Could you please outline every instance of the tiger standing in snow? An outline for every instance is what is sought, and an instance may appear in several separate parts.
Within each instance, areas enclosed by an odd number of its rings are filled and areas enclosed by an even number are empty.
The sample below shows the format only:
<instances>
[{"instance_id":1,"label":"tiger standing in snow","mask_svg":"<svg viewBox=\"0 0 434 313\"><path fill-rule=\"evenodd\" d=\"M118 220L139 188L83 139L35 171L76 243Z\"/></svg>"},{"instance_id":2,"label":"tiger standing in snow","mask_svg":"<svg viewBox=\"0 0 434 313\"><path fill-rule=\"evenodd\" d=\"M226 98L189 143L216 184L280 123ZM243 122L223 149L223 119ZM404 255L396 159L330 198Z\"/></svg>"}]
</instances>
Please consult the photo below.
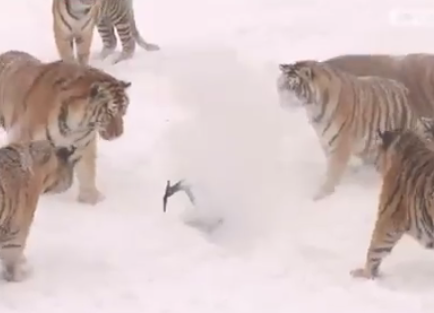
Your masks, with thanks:
<instances>
[{"instance_id":1,"label":"tiger standing in snow","mask_svg":"<svg viewBox=\"0 0 434 313\"><path fill-rule=\"evenodd\" d=\"M378 170L378 150L377 130L384 131L397 128L414 129L420 125L419 116L409 106L408 90L402 83L389 79L374 77L357 77L322 62L307 60L288 64L280 64L280 75L277 82L278 92L282 106L288 108L302 104L306 109L309 119L319 138L322 147L327 159L327 168L324 181L314 195L313 200L322 199L332 194L340 181L352 155L359 157L366 163L375 164Z\"/></svg>"},{"instance_id":2,"label":"tiger standing in snow","mask_svg":"<svg viewBox=\"0 0 434 313\"><path fill-rule=\"evenodd\" d=\"M122 136L124 132L124 119L130 102L128 92L132 82L120 80L99 69L60 60L46 63L27 53L22 51L11 50L0 55L0 119L1 125L7 133L9 142L24 142L45 139L50 141L55 147L66 147L71 150L70 160L76 164L75 168L79 187L78 201L90 204L95 204L104 199L104 195L97 189L96 176L97 141L98 135L104 140L111 141Z\"/></svg>"},{"instance_id":3,"label":"tiger standing in snow","mask_svg":"<svg viewBox=\"0 0 434 313\"><path fill-rule=\"evenodd\" d=\"M434 150L432 140L434 136L434 123L432 119L425 127L430 140L426 140L428 136L421 136L410 130L390 130L378 133L381 140L381 146L382 175L383 181L379 201L377 216L364 266L351 271L352 276L361 278L374 279L379 276L379 268L384 258L389 255L404 234L409 235L427 249L434 249L434 197Z\"/></svg>"},{"instance_id":4,"label":"tiger standing in snow","mask_svg":"<svg viewBox=\"0 0 434 313\"><path fill-rule=\"evenodd\" d=\"M114 59L114 64L133 57L135 51L136 43L144 49L148 51L155 51L160 50L158 45L145 41L139 32L135 20L132 0L53 0L52 7L54 36L59 55L63 60L70 61L75 60L74 53L74 43L76 44L78 62L86 65L89 61L90 50L95 24L102 39L103 44L103 48L100 54L101 59L105 59L115 51L117 44L115 28L119 36L122 46L122 51L119 56Z\"/></svg>"},{"instance_id":5,"label":"tiger standing in snow","mask_svg":"<svg viewBox=\"0 0 434 313\"><path fill-rule=\"evenodd\" d=\"M41 193L60 193L65 191L71 186L73 179L73 164L68 161L69 153L68 148L54 148L49 141L42 140L28 143L13 143L0 148L0 257L3 267L3 278L8 281L19 281L25 279L28 273L24 252L27 240Z\"/></svg>"}]
</instances>

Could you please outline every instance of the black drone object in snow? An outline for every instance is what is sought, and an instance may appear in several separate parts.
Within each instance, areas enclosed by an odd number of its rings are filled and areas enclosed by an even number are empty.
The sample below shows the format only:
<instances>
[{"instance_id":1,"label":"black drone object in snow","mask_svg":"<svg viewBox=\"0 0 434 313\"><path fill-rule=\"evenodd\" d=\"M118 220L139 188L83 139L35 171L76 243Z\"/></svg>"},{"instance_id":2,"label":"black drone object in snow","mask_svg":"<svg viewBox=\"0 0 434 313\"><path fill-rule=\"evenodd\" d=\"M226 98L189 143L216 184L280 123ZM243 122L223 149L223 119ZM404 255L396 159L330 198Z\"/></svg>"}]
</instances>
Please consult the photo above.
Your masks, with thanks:
<instances>
[{"instance_id":1,"label":"black drone object in snow","mask_svg":"<svg viewBox=\"0 0 434 313\"><path fill-rule=\"evenodd\" d=\"M166 212L167 202L169 197L170 197L179 191L183 191L185 192L192 203L195 204L195 198L191 190L191 187L183 180L178 181L177 183L172 186L171 187L170 180L168 180L166 185L165 192L165 193L163 197L163 212Z\"/></svg>"}]
</instances>

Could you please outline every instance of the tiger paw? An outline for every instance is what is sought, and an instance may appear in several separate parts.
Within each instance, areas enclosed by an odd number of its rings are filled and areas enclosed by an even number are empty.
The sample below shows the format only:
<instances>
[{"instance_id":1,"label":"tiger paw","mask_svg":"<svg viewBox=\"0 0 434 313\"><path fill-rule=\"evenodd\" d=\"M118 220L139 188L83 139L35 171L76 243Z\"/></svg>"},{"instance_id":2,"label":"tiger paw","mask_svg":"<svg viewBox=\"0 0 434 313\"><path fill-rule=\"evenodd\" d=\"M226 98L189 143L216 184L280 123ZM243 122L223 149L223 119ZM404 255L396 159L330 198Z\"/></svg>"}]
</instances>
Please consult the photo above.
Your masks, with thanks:
<instances>
[{"instance_id":1,"label":"tiger paw","mask_svg":"<svg viewBox=\"0 0 434 313\"><path fill-rule=\"evenodd\" d=\"M26 262L22 262L22 263L13 264L13 265L4 266L3 270L2 275L5 280L9 282L19 282L24 280L29 276L31 272L31 268Z\"/></svg>"},{"instance_id":2,"label":"tiger paw","mask_svg":"<svg viewBox=\"0 0 434 313\"><path fill-rule=\"evenodd\" d=\"M115 51L115 47L113 48L103 48L101 52L99 54L99 58L102 60L104 60Z\"/></svg>"},{"instance_id":3,"label":"tiger paw","mask_svg":"<svg viewBox=\"0 0 434 313\"><path fill-rule=\"evenodd\" d=\"M353 278L360 278L367 279L371 279L371 280L376 278L376 274L375 276L374 273L371 272L366 270L365 268L358 268L351 271L350 274Z\"/></svg>"},{"instance_id":4,"label":"tiger paw","mask_svg":"<svg viewBox=\"0 0 434 313\"><path fill-rule=\"evenodd\" d=\"M116 64L123 61L131 59L133 57L133 53L128 53L123 51L116 57L115 57L112 63L115 64Z\"/></svg>"},{"instance_id":5,"label":"tiger paw","mask_svg":"<svg viewBox=\"0 0 434 313\"><path fill-rule=\"evenodd\" d=\"M95 189L96 190L92 190L80 191L80 192L78 196L78 202L84 203L86 204L95 205L105 199L105 197L102 193Z\"/></svg>"}]
</instances>

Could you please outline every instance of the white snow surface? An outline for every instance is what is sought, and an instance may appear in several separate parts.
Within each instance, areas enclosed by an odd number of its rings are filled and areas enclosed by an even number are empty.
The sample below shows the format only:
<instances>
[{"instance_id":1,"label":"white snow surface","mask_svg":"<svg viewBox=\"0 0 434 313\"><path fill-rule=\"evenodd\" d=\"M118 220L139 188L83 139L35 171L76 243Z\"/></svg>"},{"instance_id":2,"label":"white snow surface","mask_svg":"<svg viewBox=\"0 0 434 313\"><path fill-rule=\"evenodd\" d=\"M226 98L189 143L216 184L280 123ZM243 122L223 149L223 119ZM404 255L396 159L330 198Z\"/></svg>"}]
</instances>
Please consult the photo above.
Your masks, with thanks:
<instances>
[{"instance_id":1,"label":"white snow surface","mask_svg":"<svg viewBox=\"0 0 434 313\"><path fill-rule=\"evenodd\" d=\"M91 64L133 83L124 137L112 142L99 141L98 184L107 199L94 206L76 203L77 185L63 195L42 195L26 252L33 271L28 279L20 283L0 282L0 312L151 313L250 313L431 312L434 305L434 255L405 237L383 264L383 278L373 281L355 280L349 274L350 270L363 264L375 217L380 181L373 171L348 172L334 195L315 203L311 198L325 170L325 161L313 132L302 109L286 111L279 107L275 86L278 63L310 58L322 59L344 53L401 53L434 51L433 27L401 27L390 22L389 12L396 9L434 10L431 0L135 0L136 19L143 36L161 46L162 51L149 53L138 47L133 59L115 65L97 58L102 43L95 32ZM52 36L51 0L13 0L0 3L0 47L2 52L12 49L25 50L46 61L58 59ZM167 179L174 181L183 178L189 180L195 188L198 204L194 207L183 194L176 194L169 201L167 214L162 212L162 197ZM223 223L212 230L198 226L221 217Z\"/></svg>"}]
</instances>

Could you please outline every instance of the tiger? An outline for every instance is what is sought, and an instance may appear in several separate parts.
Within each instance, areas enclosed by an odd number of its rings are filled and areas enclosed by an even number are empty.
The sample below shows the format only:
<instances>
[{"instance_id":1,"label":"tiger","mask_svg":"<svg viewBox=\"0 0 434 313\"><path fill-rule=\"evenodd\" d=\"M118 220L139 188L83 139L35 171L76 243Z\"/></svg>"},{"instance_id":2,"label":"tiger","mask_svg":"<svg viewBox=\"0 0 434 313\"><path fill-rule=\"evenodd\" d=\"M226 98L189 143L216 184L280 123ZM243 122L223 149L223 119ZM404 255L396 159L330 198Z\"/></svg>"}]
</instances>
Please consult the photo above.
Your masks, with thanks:
<instances>
[{"instance_id":1,"label":"tiger","mask_svg":"<svg viewBox=\"0 0 434 313\"><path fill-rule=\"evenodd\" d=\"M397 80L405 85L409 90L409 97L414 108L420 114L426 116L434 116L434 54L422 53L412 53L401 55L375 54L354 54L340 55L324 60L323 62L357 76L377 76Z\"/></svg>"},{"instance_id":2,"label":"tiger","mask_svg":"<svg viewBox=\"0 0 434 313\"><path fill-rule=\"evenodd\" d=\"M431 136L427 141L428 134L422 136L417 132L407 129L398 129L379 131L377 135L381 138L380 147L381 158L383 165L382 182L377 215L364 266L350 271L350 275L355 278L375 279L380 276L379 268L384 258L388 256L405 233L413 238L425 248L434 249L434 226L433 222L434 216L434 150L433 146L434 126L434 120L430 119L426 124L426 131Z\"/></svg>"},{"instance_id":3,"label":"tiger","mask_svg":"<svg viewBox=\"0 0 434 313\"><path fill-rule=\"evenodd\" d=\"M75 63L76 59L80 64L89 64L90 52L97 15L100 4L100 0L96 0L93 5L76 0L52 0L53 31L55 44L59 55L62 60ZM76 57L74 51L74 45L76 49Z\"/></svg>"},{"instance_id":4,"label":"tiger","mask_svg":"<svg viewBox=\"0 0 434 313\"><path fill-rule=\"evenodd\" d=\"M100 54L100 58L104 60L115 51L117 44L117 39L115 33L115 27L122 44L122 51L118 57L114 58L113 63L115 64L133 57L135 50L136 42L147 51L156 51L160 50L159 45L145 41L139 32L136 24L132 0L53 0L52 7L54 36L59 55L65 60L74 60L73 53L73 41L77 46L77 58L78 62L87 64L89 60L90 49L95 25L103 43L103 48Z\"/></svg>"},{"instance_id":5,"label":"tiger","mask_svg":"<svg viewBox=\"0 0 434 313\"><path fill-rule=\"evenodd\" d=\"M60 193L65 191L71 186L73 179L73 171L74 165L68 160L70 152L67 148L56 148L47 140L37 140L32 142L22 143L12 143L0 148L0 260L3 266L2 277L7 281L20 281L26 278L29 271L24 253L26 244L40 197L43 193Z\"/></svg>"},{"instance_id":6,"label":"tiger","mask_svg":"<svg viewBox=\"0 0 434 313\"><path fill-rule=\"evenodd\" d=\"M372 164L378 169L378 146L375 139L376 130L382 131L398 127L412 129L417 127L420 123L420 116L410 108L408 90L402 83L389 79L377 77L357 77L319 61L307 60L287 64L279 64L280 73L277 80L277 89L281 105L285 108L297 107L301 104L305 107L310 122L319 138L320 143L327 160L327 166L325 177L312 198L316 201L322 199L332 194L339 183L349 163L351 156L355 156L368 164Z\"/></svg>"},{"instance_id":7,"label":"tiger","mask_svg":"<svg viewBox=\"0 0 434 313\"><path fill-rule=\"evenodd\" d=\"M131 82L118 79L101 70L94 68L60 60L45 63L26 52L22 51L11 50L0 55L0 124L6 132L9 142L18 142L47 139L56 147L65 147L71 150L71 161L76 163L76 172L79 186L78 201L84 203L95 204L104 199L104 195L97 188L96 179L97 135L104 140L110 141L122 136L124 132L124 118L130 102L128 92Z\"/></svg>"}]
</instances>

